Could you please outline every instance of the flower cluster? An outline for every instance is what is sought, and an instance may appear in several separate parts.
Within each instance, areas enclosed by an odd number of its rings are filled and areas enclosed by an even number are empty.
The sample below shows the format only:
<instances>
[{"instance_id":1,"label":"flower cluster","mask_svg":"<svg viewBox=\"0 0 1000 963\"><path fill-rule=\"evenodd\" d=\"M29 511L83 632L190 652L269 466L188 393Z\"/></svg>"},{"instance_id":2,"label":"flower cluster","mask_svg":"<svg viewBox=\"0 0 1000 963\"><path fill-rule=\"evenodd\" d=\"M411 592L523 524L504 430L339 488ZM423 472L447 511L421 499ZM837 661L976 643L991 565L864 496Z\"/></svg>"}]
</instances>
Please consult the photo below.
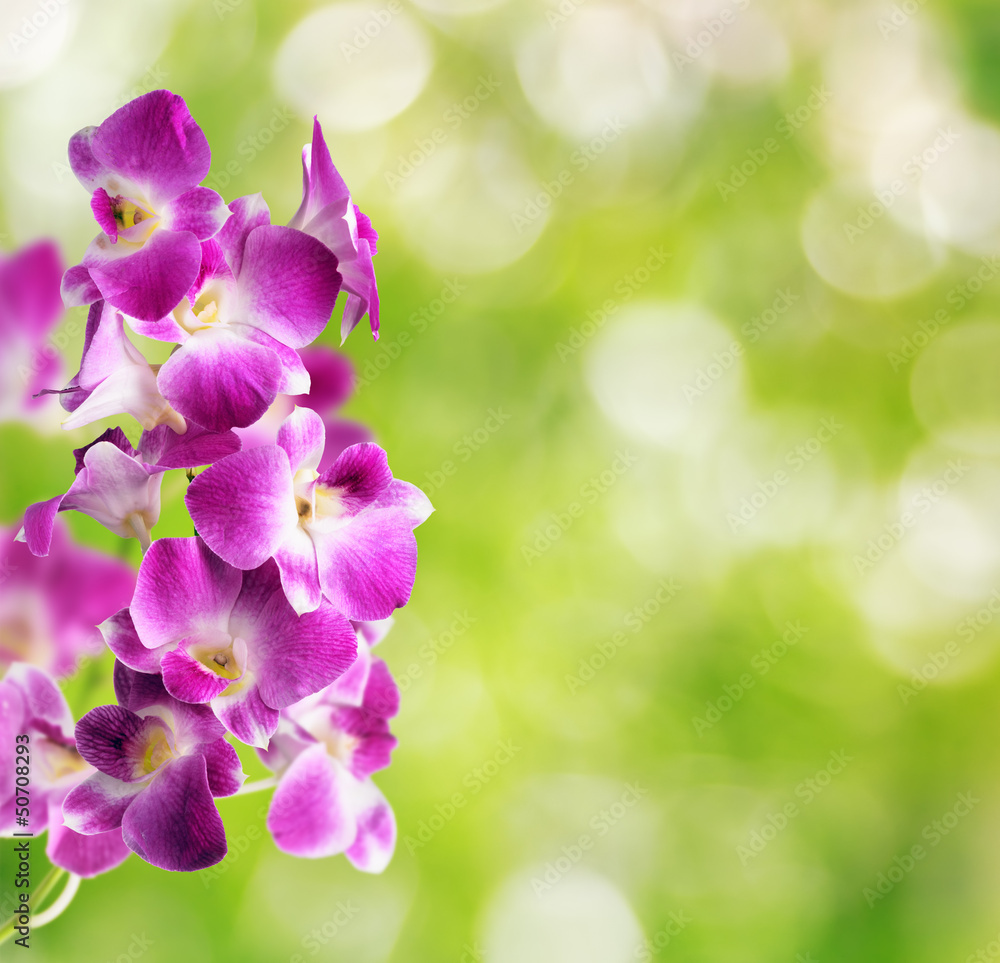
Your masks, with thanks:
<instances>
[{"instance_id":1,"label":"flower cluster","mask_svg":"<svg viewBox=\"0 0 1000 963\"><path fill-rule=\"evenodd\" d=\"M414 530L433 510L422 491L392 476L386 455L366 429L336 416L354 383L348 360L326 348L308 346L325 330L343 289L342 339L366 316L377 339L380 303L373 266L378 237L332 163L318 120L303 154L303 203L287 225L275 225L260 193L231 201L200 185L211 165L208 141L179 96L161 89L141 96L69 141L70 166L87 191L100 233L60 282L64 303L89 309L79 371L58 394L70 429L127 413L143 428L135 446L121 427L110 428L75 453L75 477L65 492L27 507L19 534L20 576L39 596L71 548L57 515L70 509L86 514L123 538L137 538L144 552L138 575L74 558L69 579L82 598L39 601L29 592L0 591L0 697L5 728L31 734L43 769L50 856L55 863L82 877L112 868L130 852L163 869L191 872L215 864L226 855L225 830L215 799L242 791L245 777L234 743L252 747L275 776L267 824L280 850L308 858L344 853L359 869L379 873L391 858L396 834L393 812L371 776L389 764L399 693L385 663L371 652L413 590L417 554ZM93 646L96 624L114 659L116 704L94 707L74 726L53 677L67 674ZM163 475L179 468L189 476L186 500L194 536L155 538ZM145 358L128 332L171 345L161 362ZM13 828L14 800L0 797L0 833ZM44 266L53 255L43 247L31 257Z\"/></svg>"}]
</instances>

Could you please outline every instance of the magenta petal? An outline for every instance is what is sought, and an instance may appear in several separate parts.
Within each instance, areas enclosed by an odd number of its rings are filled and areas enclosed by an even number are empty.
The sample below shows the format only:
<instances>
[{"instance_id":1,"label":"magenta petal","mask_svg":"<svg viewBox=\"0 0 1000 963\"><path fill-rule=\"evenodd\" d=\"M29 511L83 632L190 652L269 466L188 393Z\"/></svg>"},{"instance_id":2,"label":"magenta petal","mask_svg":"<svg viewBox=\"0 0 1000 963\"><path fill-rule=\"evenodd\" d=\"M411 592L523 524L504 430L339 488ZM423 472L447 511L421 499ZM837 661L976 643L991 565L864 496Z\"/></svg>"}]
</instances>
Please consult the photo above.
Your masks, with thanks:
<instances>
[{"instance_id":1,"label":"magenta petal","mask_svg":"<svg viewBox=\"0 0 1000 963\"><path fill-rule=\"evenodd\" d=\"M190 637L207 628L223 631L228 627L229 615L242 586L242 574L214 555L200 538L162 538L153 542L143 559L130 611L136 629L143 644L151 648Z\"/></svg>"},{"instance_id":2,"label":"magenta petal","mask_svg":"<svg viewBox=\"0 0 1000 963\"><path fill-rule=\"evenodd\" d=\"M124 243L112 246L107 238L100 236L89 247L83 262L103 297L117 309L142 321L156 321L168 315L180 302L197 278L201 262L201 247L196 237L188 232L177 232L161 229L155 231L140 249Z\"/></svg>"},{"instance_id":3,"label":"magenta petal","mask_svg":"<svg viewBox=\"0 0 1000 963\"><path fill-rule=\"evenodd\" d=\"M142 718L132 711L119 705L105 705L93 709L80 719L76 727L77 748L81 756L98 770L114 778L127 782L135 781L141 774L143 756L154 730L165 730L164 722L156 717Z\"/></svg>"},{"instance_id":4,"label":"magenta petal","mask_svg":"<svg viewBox=\"0 0 1000 963\"><path fill-rule=\"evenodd\" d=\"M351 777L330 759L323 745L318 744L305 750L291 764L282 777L273 795L267 818L267 826L279 849L292 855L309 858L327 857L342 852L355 840L357 828L351 801L352 794Z\"/></svg>"},{"instance_id":5,"label":"magenta petal","mask_svg":"<svg viewBox=\"0 0 1000 963\"><path fill-rule=\"evenodd\" d=\"M166 425L161 425L151 431L144 431L139 443L139 448L146 463L164 468L185 468L211 464L240 450L241 444L239 437L233 431L213 432L189 421L187 430L182 436Z\"/></svg>"},{"instance_id":6,"label":"magenta petal","mask_svg":"<svg viewBox=\"0 0 1000 963\"><path fill-rule=\"evenodd\" d=\"M415 577L417 556L416 542L405 514L397 509L368 512L354 523L323 536L316 541L320 580L324 595L351 620L366 621L385 618L408 601Z\"/></svg>"},{"instance_id":7,"label":"magenta petal","mask_svg":"<svg viewBox=\"0 0 1000 963\"><path fill-rule=\"evenodd\" d=\"M164 214L163 228L175 231L187 231L193 233L201 242L215 236L231 214L221 196L213 190L203 187L195 187L170 201L168 210Z\"/></svg>"},{"instance_id":8,"label":"magenta petal","mask_svg":"<svg viewBox=\"0 0 1000 963\"><path fill-rule=\"evenodd\" d=\"M71 137L68 148L70 165L75 175L88 192L94 192L113 173L93 155L93 139L98 129L95 125L80 130Z\"/></svg>"},{"instance_id":9,"label":"magenta petal","mask_svg":"<svg viewBox=\"0 0 1000 963\"><path fill-rule=\"evenodd\" d=\"M298 351L285 345L258 328L242 324L232 324L231 328L245 338L274 352L281 361L281 374L277 389L281 394L300 394L310 389L310 376L303 363Z\"/></svg>"},{"instance_id":10,"label":"magenta petal","mask_svg":"<svg viewBox=\"0 0 1000 963\"><path fill-rule=\"evenodd\" d=\"M325 428L322 418L311 408L296 407L278 429L277 444L286 452L293 475L303 468L315 471L319 464L325 445Z\"/></svg>"},{"instance_id":11,"label":"magenta petal","mask_svg":"<svg viewBox=\"0 0 1000 963\"><path fill-rule=\"evenodd\" d=\"M270 213L261 193L239 197L228 206L232 214L220 231L216 239L234 276L239 277L242 271L243 257L246 239L255 228L270 225Z\"/></svg>"},{"instance_id":12,"label":"magenta petal","mask_svg":"<svg viewBox=\"0 0 1000 963\"><path fill-rule=\"evenodd\" d=\"M161 666L164 685L170 695L181 701L189 703L207 703L220 694L227 688L231 680L219 675L191 656L181 647L164 653L161 659Z\"/></svg>"},{"instance_id":13,"label":"magenta petal","mask_svg":"<svg viewBox=\"0 0 1000 963\"><path fill-rule=\"evenodd\" d=\"M374 502L388 487L393 480L385 451L374 443L361 443L345 449L330 469L320 478L319 483L326 488L335 489L348 514L353 515Z\"/></svg>"},{"instance_id":14,"label":"magenta petal","mask_svg":"<svg viewBox=\"0 0 1000 963\"><path fill-rule=\"evenodd\" d=\"M346 356L324 345L316 345L304 349L299 353L311 380L311 387L308 394L301 395L293 399L295 404L314 409L320 413L325 414L342 405L349 399L357 383L357 378L352 361Z\"/></svg>"},{"instance_id":15,"label":"magenta petal","mask_svg":"<svg viewBox=\"0 0 1000 963\"><path fill-rule=\"evenodd\" d=\"M222 695L213 700L211 705L216 716L231 733L243 743L264 749L277 728L279 717L279 710L266 704L262 699L257 686L252 684L246 684L232 695Z\"/></svg>"},{"instance_id":16,"label":"magenta petal","mask_svg":"<svg viewBox=\"0 0 1000 963\"><path fill-rule=\"evenodd\" d=\"M246 778L238 755L234 747L221 738L198 747L196 751L206 758L207 775L211 792L214 797L229 796L235 794L244 783Z\"/></svg>"},{"instance_id":17,"label":"magenta petal","mask_svg":"<svg viewBox=\"0 0 1000 963\"><path fill-rule=\"evenodd\" d=\"M188 488L185 501L196 528L209 547L222 558L238 568L251 569L260 566L295 529L298 521L291 475L286 454L276 446L262 446L228 456L199 475Z\"/></svg>"},{"instance_id":18,"label":"magenta petal","mask_svg":"<svg viewBox=\"0 0 1000 963\"><path fill-rule=\"evenodd\" d=\"M169 651L169 644L150 649L143 645L135 629L129 610L126 607L98 626L108 646L120 662L137 672L155 674L160 672L160 660L162 655Z\"/></svg>"},{"instance_id":19,"label":"magenta petal","mask_svg":"<svg viewBox=\"0 0 1000 963\"><path fill-rule=\"evenodd\" d=\"M136 797L125 813L122 822L123 837L129 848L143 859L162 869L177 871L194 871L218 863L227 853L224 826L210 791L205 756L195 754L170 761L159 770L146 790Z\"/></svg>"},{"instance_id":20,"label":"magenta petal","mask_svg":"<svg viewBox=\"0 0 1000 963\"><path fill-rule=\"evenodd\" d=\"M357 655L357 636L351 624L327 602L314 611L298 617L285 598L276 567L272 562L244 575L243 591L233 610L230 623L233 635L242 637L252 649L258 690L264 703L277 709L284 708L322 689L349 668Z\"/></svg>"},{"instance_id":21,"label":"magenta petal","mask_svg":"<svg viewBox=\"0 0 1000 963\"><path fill-rule=\"evenodd\" d=\"M91 304L101 298L101 293L91 277L90 272L83 264L70 267L63 276L60 287L62 299L67 307L71 307Z\"/></svg>"},{"instance_id":22,"label":"magenta petal","mask_svg":"<svg viewBox=\"0 0 1000 963\"><path fill-rule=\"evenodd\" d=\"M131 853L122 838L120 829L89 835L80 834L64 825L61 806L50 806L46 855L53 864L84 878L90 878L117 867Z\"/></svg>"},{"instance_id":23,"label":"magenta petal","mask_svg":"<svg viewBox=\"0 0 1000 963\"><path fill-rule=\"evenodd\" d=\"M362 641L358 646L358 653L355 661L346 672L333 682L324 693L324 699L330 702L350 706L361 706L364 699L365 692L372 663L372 658L369 646Z\"/></svg>"},{"instance_id":24,"label":"magenta petal","mask_svg":"<svg viewBox=\"0 0 1000 963\"><path fill-rule=\"evenodd\" d=\"M291 348L301 348L313 341L322 331L328 322L340 289L341 276L337 269L337 259L325 245L308 235L287 227L269 226L256 228L247 238L239 281L241 317Z\"/></svg>"},{"instance_id":25,"label":"magenta petal","mask_svg":"<svg viewBox=\"0 0 1000 963\"><path fill-rule=\"evenodd\" d=\"M118 236L118 223L115 216L113 200L104 188L98 188L93 194L91 200L91 208L95 218L103 231L114 243Z\"/></svg>"},{"instance_id":26,"label":"magenta petal","mask_svg":"<svg viewBox=\"0 0 1000 963\"><path fill-rule=\"evenodd\" d=\"M394 852L397 832L394 813L382 794L368 779L356 787L357 834L355 841L346 851L346 856L357 869L371 873L380 873L386 868Z\"/></svg>"},{"instance_id":27,"label":"magenta petal","mask_svg":"<svg viewBox=\"0 0 1000 963\"><path fill-rule=\"evenodd\" d=\"M52 533L56 515L60 509L63 495L59 495L47 501L34 504L28 507L25 513L23 527L18 536L18 540L25 542L33 555L40 557L47 556L51 545Z\"/></svg>"},{"instance_id":28,"label":"magenta petal","mask_svg":"<svg viewBox=\"0 0 1000 963\"><path fill-rule=\"evenodd\" d=\"M199 331L163 364L158 375L158 383L161 393L178 412L210 430L223 431L236 427L248 427L260 418L275 399L282 374L281 360L274 352L224 329Z\"/></svg>"},{"instance_id":29,"label":"magenta petal","mask_svg":"<svg viewBox=\"0 0 1000 963\"><path fill-rule=\"evenodd\" d=\"M319 606L322 600L315 545L311 537L297 526L274 553L274 559L278 567L284 592L293 609L300 615L306 612L311 612Z\"/></svg>"},{"instance_id":30,"label":"magenta petal","mask_svg":"<svg viewBox=\"0 0 1000 963\"><path fill-rule=\"evenodd\" d=\"M97 772L72 789L67 795L63 803L63 813L65 825L76 832L88 835L107 832L120 828L126 810L133 801L147 787L141 783L126 783L101 772Z\"/></svg>"},{"instance_id":31,"label":"magenta petal","mask_svg":"<svg viewBox=\"0 0 1000 963\"><path fill-rule=\"evenodd\" d=\"M91 149L94 159L106 168L124 175L145 189L148 197L155 205L193 188L209 173L211 154L207 139L192 117L183 99L167 90L155 90L132 100L107 118L92 135Z\"/></svg>"}]
</instances>

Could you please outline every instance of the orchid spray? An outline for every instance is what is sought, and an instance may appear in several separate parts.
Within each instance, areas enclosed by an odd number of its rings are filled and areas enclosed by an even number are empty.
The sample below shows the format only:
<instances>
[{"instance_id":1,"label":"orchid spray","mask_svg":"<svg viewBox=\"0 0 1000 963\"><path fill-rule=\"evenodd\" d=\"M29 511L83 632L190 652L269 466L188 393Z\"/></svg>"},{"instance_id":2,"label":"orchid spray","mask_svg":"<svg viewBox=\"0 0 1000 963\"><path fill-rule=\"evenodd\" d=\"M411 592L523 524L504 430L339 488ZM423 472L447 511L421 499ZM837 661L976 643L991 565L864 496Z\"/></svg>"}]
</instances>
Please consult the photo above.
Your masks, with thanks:
<instances>
[{"instance_id":1,"label":"orchid spray","mask_svg":"<svg viewBox=\"0 0 1000 963\"><path fill-rule=\"evenodd\" d=\"M386 664L372 652L413 590L417 552L414 531L434 510L422 491L392 475L386 454L366 428L335 417L354 385L351 363L328 348L308 347L327 327L341 291L347 296L339 328L345 339L366 314L377 339L380 303L373 265L378 236L334 166L318 120L303 153L303 198L288 226L275 225L260 193L227 201L200 183L209 172L211 147L180 96L156 89L69 139L70 166L87 192L99 232L78 264L60 274L59 254L50 244L25 249L23 271L0 273L0 331L47 330L62 302L89 310L79 370L62 389L41 380L59 375L52 362L32 373L29 395L57 394L73 430L118 414L132 416L142 430L135 447L121 427L110 428L75 452L75 478L65 491L27 507L17 536L0 532L17 575L0 583L0 759L4 773L31 773L0 788L0 834L48 833L47 854L55 869L34 893L32 926L45 925L68 905L82 879L111 870L132 854L164 870L190 872L218 864L228 850L217 798L250 791L274 790L266 823L279 849L306 858L345 855L359 870L381 873L392 856L397 833L392 808L371 778L390 762L399 693ZM94 706L75 725L58 683L108 646L114 655L115 705ZM123 538L137 538L144 555L137 575L123 563L73 545L58 514L82 511ZM156 539L162 479L173 469L188 472L187 504L195 536ZM236 743L253 747L274 776L247 785ZM133 340L133 334L174 345L165 363L150 364ZM0 936L19 938L17 913ZM63 887L43 913L38 902Z\"/></svg>"}]
</instances>

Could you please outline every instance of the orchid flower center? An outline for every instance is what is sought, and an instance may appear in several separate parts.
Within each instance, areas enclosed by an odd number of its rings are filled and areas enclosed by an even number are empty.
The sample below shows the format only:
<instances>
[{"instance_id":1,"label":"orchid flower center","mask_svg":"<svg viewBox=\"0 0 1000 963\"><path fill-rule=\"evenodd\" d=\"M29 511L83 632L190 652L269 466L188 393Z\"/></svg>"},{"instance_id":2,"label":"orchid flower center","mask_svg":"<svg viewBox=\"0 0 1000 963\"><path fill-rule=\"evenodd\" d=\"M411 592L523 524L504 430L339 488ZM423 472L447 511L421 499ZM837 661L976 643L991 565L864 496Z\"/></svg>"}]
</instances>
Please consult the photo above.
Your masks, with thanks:
<instances>
[{"instance_id":1,"label":"orchid flower center","mask_svg":"<svg viewBox=\"0 0 1000 963\"><path fill-rule=\"evenodd\" d=\"M189 654L214 673L223 678L236 681L241 678L245 669L245 660L246 646L242 639L236 638L228 640L228 644L211 646L207 645L193 647L189 650Z\"/></svg>"},{"instance_id":2,"label":"orchid flower center","mask_svg":"<svg viewBox=\"0 0 1000 963\"><path fill-rule=\"evenodd\" d=\"M158 726L151 729L150 735L143 754L140 766L142 774L150 774L174 756L174 753L167 736L166 730Z\"/></svg>"},{"instance_id":3,"label":"orchid flower center","mask_svg":"<svg viewBox=\"0 0 1000 963\"><path fill-rule=\"evenodd\" d=\"M139 224L146 219L155 216L130 199L119 195L112 199L112 213L120 231L124 231Z\"/></svg>"},{"instance_id":4,"label":"orchid flower center","mask_svg":"<svg viewBox=\"0 0 1000 963\"><path fill-rule=\"evenodd\" d=\"M358 737L350 735L342 730L332 729L321 741L325 744L328 754L338 760L345 763L349 762L351 757L361 741Z\"/></svg>"},{"instance_id":5,"label":"orchid flower center","mask_svg":"<svg viewBox=\"0 0 1000 963\"><path fill-rule=\"evenodd\" d=\"M213 325L226 323L226 306L229 301L227 287L221 280L215 279L206 284L194 302L190 304L185 300L174 310L173 315L178 324L190 334L194 334Z\"/></svg>"}]
</instances>

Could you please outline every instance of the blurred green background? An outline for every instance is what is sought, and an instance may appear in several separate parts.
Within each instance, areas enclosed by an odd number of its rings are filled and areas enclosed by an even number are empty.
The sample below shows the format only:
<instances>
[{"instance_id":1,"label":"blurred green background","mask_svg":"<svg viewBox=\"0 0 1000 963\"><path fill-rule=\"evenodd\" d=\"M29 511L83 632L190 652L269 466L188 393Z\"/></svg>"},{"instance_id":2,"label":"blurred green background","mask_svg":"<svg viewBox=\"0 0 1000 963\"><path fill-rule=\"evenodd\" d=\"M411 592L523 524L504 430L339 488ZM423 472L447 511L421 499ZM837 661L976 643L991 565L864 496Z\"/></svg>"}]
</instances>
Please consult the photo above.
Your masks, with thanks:
<instances>
[{"instance_id":1,"label":"blurred green background","mask_svg":"<svg viewBox=\"0 0 1000 963\"><path fill-rule=\"evenodd\" d=\"M624 963L628 961L939 961L1000 958L1000 324L1000 13L992 2L843 3L832 0L381 0L324 4L292 0L6 0L0 16L0 206L5 249L50 234L74 264L95 232L85 193L65 165L68 136L145 90L165 86L184 96L213 147L212 185L228 199L262 190L277 224L288 220L300 200L300 149L318 112L336 163L380 234L381 341L358 329L345 347L363 379L345 414L371 426L398 476L423 486L438 510L418 532L421 558L414 595L380 650L405 689L393 765L375 778L397 812L400 844L386 874L368 878L339 857L310 863L279 854L263 830L266 794L220 801L231 853L217 869L182 877L137 860L84 885L69 911L32 937L35 961L454 961L458 963ZM73 475L71 450L102 430L60 433L57 408L34 423L0 427L0 522L14 525L27 504L63 491ZM111 699L109 663L91 665L65 688L77 715ZM158 535L187 534L182 472L170 473ZM138 561L138 549L79 516L68 518L77 538ZM79 361L83 315L68 313L67 372ZM23 19L48 16L29 38Z\"/></svg>"}]
</instances>

